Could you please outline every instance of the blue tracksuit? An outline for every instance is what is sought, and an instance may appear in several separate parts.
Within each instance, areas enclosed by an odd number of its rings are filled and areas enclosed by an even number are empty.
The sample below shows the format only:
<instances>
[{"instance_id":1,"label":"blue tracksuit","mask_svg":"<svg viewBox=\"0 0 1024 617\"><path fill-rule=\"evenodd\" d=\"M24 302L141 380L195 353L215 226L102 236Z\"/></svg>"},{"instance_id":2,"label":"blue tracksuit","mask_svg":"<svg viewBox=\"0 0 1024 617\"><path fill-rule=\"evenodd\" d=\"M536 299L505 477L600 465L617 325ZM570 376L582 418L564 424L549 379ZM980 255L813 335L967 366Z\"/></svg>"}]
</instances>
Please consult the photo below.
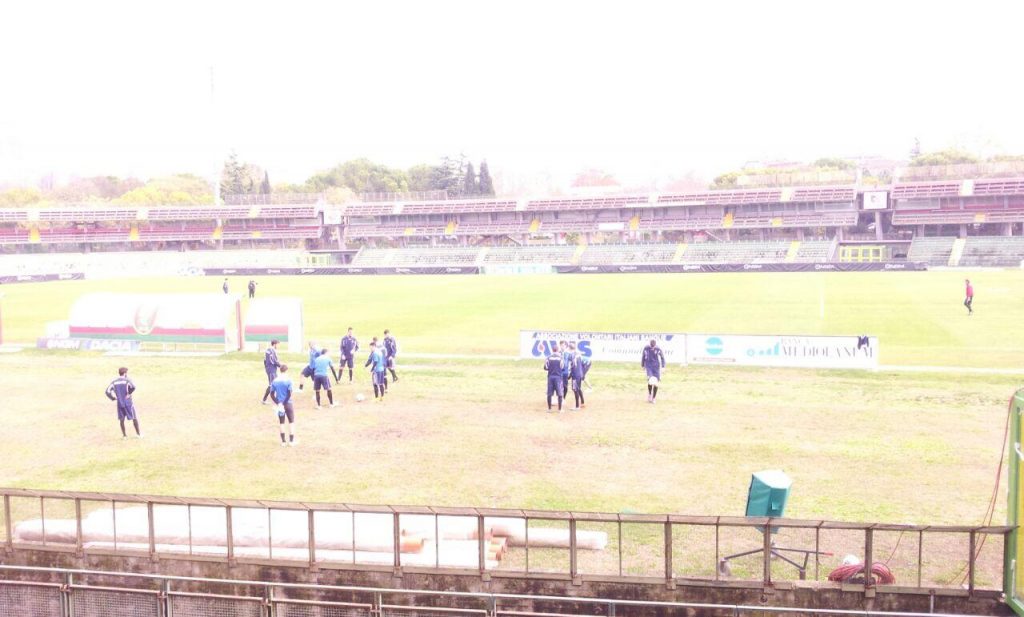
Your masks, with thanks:
<instances>
[{"instance_id":1,"label":"blue tracksuit","mask_svg":"<svg viewBox=\"0 0 1024 617\"><path fill-rule=\"evenodd\" d=\"M578 354L574 354L572 364L570 370L572 381L572 389L575 391L580 391L582 387L582 382L585 375L585 370L583 360L583 356Z\"/></svg>"},{"instance_id":2,"label":"blue tracksuit","mask_svg":"<svg viewBox=\"0 0 1024 617\"><path fill-rule=\"evenodd\" d=\"M126 376L119 376L110 383L105 391L106 396L111 400L117 402L117 412L119 420L136 420L136 415L135 410L131 396L136 389L132 381Z\"/></svg>"},{"instance_id":3,"label":"blue tracksuit","mask_svg":"<svg viewBox=\"0 0 1024 617\"><path fill-rule=\"evenodd\" d=\"M582 367L582 373L583 379L586 379L587 374L591 367L592 363L591 359L587 356L580 354L580 360Z\"/></svg>"},{"instance_id":4,"label":"blue tracksuit","mask_svg":"<svg viewBox=\"0 0 1024 617\"><path fill-rule=\"evenodd\" d=\"M359 350L358 340L354 336L346 335L341 340L340 348L341 356L341 366L346 366L350 369L353 368L355 352Z\"/></svg>"},{"instance_id":5,"label":"blue tracksuit","mask_svg":"<svg viewBox=\"0 0 1024 617\"><path fill-rule=\"evenodd\" d=\"M563 399L563 364L562 355L558 353L552 353L545 362L544 368L547 373L547 400L550 408L552 395L556 393L560 406Z\"/></svg>"},{"instance_id":6,"label":"blue tracksuit","mask_svg":"<svg viewBox=\"0 0 1024 617\"><path fill-rule=\"evenodd\" d=\"M641 366L646 369L647 378L654 377L660 380L660 371L665 365L665 359L662 350L656 346L652 347L648 346L642 351Z\"/></svg>"},{"instance_id":7,"label":"blue tracksuit","mask_svg":"<svg viewBox=\"0 0 1024 617\"><path fill-rule=\"evenodd\" d=\"M271 384L276 377L280 364L275 347L268 347L265 353L264 363L265 369L268 379L268 384Z\"/></svg>"}]
</instances>

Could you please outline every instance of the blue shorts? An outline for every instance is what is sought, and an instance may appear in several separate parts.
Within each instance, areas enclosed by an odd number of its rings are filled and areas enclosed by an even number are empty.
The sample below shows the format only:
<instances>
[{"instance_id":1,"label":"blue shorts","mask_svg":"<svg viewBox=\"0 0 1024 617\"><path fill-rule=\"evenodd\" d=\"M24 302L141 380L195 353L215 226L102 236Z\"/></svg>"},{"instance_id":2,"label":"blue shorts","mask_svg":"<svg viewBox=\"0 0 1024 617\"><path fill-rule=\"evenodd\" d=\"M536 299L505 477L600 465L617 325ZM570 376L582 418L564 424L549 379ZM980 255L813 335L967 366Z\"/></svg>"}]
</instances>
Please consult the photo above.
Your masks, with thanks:
<instances>
[{"instance_id":1,"label":"blue shorts","mask_svg":"<svg viewBox=\"0 0 1024 617\"><path fill-rule=\"evenodd\" d=\"M380 386L384 385L386 380L386 373L373 371L372 374L372 381L373 385Z\"/></svg>"},{"instance_id":2,"label":"blue shorts","mask_svg":"<svg viewBox=\"0 0 1024 617\"><path fill-rule=\"evenodd\" d=\"M661 370L660 366L656 366L652 367L646 367L646 374L648 378L653 377L657 378L660 382L660 370Z\"/></svg>"},{"instance_id":3,"label":"blue shorts","mask_svg":"<svg viewBox=\"0 0 1024 617\"><path fill-rule=\"evenodd\" d=\"M329 390L331 389L331 380L330 376L324 375L313 375L313 384L314 390L318 390L322 389Z\"/></svg>"},{"instance_id":4,"label":"blue shorts","mask_svg":"<svg viewBox=\"0 0 1024 617\"><path fill-rule=\"evenodd\" d=\"M275 369L269 370L266 371L267 376L268 380L268 385L272 384L273 380L277 377L277 372L276 367Z\"/></svg>"},{"instance_id":5,"label":"blue shorts","mask_svg":"<svg viewBox=\"0 0 1024 617\"><path fill-rule=\"evenodd\" d=\"M118 404L117 408L118 420L120 421L129 420L133 421L137 419L133 403L129 400L125 406Z\"/></svg>"},{"instance_id":6,"label":"blue shorts","mask_svg":"<svg viewBox=\"0 0 1024 617\"><path fill-rule=\"evenodd\" d=\"M340 362L340 367L346 367L350 369L354 368L354 354L352 355L343 355L343 356Z\"/></svg>"}]
</instances>

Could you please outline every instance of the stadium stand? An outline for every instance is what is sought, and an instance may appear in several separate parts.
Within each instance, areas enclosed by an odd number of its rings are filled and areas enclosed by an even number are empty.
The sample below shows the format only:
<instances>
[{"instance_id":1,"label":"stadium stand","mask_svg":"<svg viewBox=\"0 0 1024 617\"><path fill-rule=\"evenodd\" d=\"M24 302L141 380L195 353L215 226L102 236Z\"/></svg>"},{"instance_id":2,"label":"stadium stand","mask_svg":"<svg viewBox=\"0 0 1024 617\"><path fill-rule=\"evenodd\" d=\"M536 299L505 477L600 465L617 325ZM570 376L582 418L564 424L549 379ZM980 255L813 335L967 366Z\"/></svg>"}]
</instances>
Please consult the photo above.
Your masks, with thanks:
<instances>
[{"instance_id":1,"label":"stadium stand","mask_svg":"<svg viewBox=\"0 0 1024 617\"><path fill-rule=\"evenodd\" d=\"M472 265L476 262L481 251L481 248L447 247L432 247L428 248L380 249L365 248L359 251L353 260L352 265L360 267L381 266L403 267L418 266L443 266Z\"/></svg>"},{"instance_id":2,"label":"stadium stand","mask_svg":"<svg viewBox=\"0 0 1024 617\"><path fill-rule=\"evenodd\" d=\"M912 242L908 254L909 261L926 263L931 266L947 266L956 237L915 237Z\"/></svg>"},{"instance_id":3,"label":"stadium stand","mask_svg":"<svg viewBox=\"0 0 1024 617\"><path fill-rule=\"evenodd\" d=\"M632 245L588 245L580 256L579 263L586 265L608 265L632 263L671 263L677 251L677 244Z\"/></svg>"},{"instance_id":4,"label":"stadium stand","mask_svg":"<svg viewBox=\"0 0 1024 617\"><path fill-rule=\"evenodd\" d=\"M686 263L780 263L785 261L790 247L790 242L769 241L771 242L708 242L687 244L682 255L682 261Z\"/></svg>"},{"instance_id":5,"label":"stadium stand","mask_svg":"<svg viewBox=\"0 0 1024 617\"><path fill-rule=\"evenodd\" d=\"M246 267L269 268L296 267L306 265L307 254L300 250L277 250L270 251L264 250L158 251L71 253L55 253L0 255L0 275L58 274L80 272L88 272L91 277L174 275L200 274L203 268L242 268Z\"/></svg>"},{"instance_id":6,"label":"stadium stand","mask_svg":"<svg viewBox=\"0 0 1024 617\"><path fill-rule=\"evenodd\" d=\"M1001 267L1018 266L1024 263L1024 236L1014 237L967 237L959 262L960 266L996 266Z\"/></svg>"},{"instance_id":7,"label":"stadium stand","mask_svg":"<svg viewBox=\"0 0 1024 617\"><path fill-rule=\"evenodd\" d=\"M366 265L384 259L388 264L440 265L540 263L600 265L638 263L786 261L811 263L833 258L837 241L887 241L904 243L917 236L908 259L955 265L961 255L935 245L935 238L1011 235L1024 233L1024 176L897 182L889 187L869 187L890 192L882 210L862 212L858 187L849 184L752 188L655 194L519 199L479 198L427 201L418 196L408 201L371 201L328 205L326 195L226 196L229 205L175 205L148 207L118 205L74 204L57 207L0 209L0 248L4 252L89 252L133 250L286 249L364 250L357 262ZM962 263L1015 264L1016 241L980 240L968 243ZM392 247L417 253L379 253ZM738 241L737 249L723 246ZM446 244L436 249L418 248Z\"/></svg>"},{"instance_id":8,"label":"stadium stand","mask_svg":"<svg viewBox=\"0 0 1024 617\"><path fill-rule=\"evenodd\" d=\"M801 263L821 263L828 262L834 253L836 242L832 240L826 240L824 241L806 241L800 242L793 262Z\"/></svg>"},{"instance_id":9,"label":"stadium stand","mask_svg":"<svg viewBox=\"0 0 1024 617\"><path fill-rule=\"evenodd\" d=\"M539 263L554 264L570 264L577 247L571 245L561 246L552 245L548 246L541 245L539 246L514 246L490 247L484 258L484 263L489 264Z\"/></svg>"}]
</instances>

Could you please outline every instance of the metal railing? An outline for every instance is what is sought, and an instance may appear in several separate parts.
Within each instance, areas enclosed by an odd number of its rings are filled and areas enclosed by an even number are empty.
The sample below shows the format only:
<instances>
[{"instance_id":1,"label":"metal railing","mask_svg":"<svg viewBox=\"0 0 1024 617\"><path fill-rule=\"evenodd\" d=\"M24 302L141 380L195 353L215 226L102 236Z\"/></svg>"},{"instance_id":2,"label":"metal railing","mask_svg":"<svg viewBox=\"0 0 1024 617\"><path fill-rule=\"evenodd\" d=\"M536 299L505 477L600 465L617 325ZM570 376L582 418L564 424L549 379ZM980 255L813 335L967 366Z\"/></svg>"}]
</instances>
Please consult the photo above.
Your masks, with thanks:
<instances>
[{"instance_id":1,"label":"metal railing","mask_svg":"<svg viewBox=\"0 0 1024 617\"><path fill-rule=\"evenodd\" d=\"M563 580L626 581L658 583L729 580L731 584L761 587L798 579L825 580L826 570L848 552L869 565L883 560L897 574L900 589L944 589L969 595L977 589L1001 588L1005 536L1014 528L1005 526L939 526L741 517L577 512L507 509L364 505L197 498L1 488L3 548L91 554L180 558L335 569L475 573L483 578L528 576ZM451 552L440 531L457 523L464 536L458 552ZM771 558L780 551L795 549L805 554L801 565ZM112 532L100 537L90 534L94 518L112 522ZM366 530L379 532L373 547L366 547ZM498 545L502 533L519 536ZM413 539L423 551L408 552ZM748 553L747 557L732 559L727 553ZM551 540L553 535L565 540L561 546ZM870 579L860 582L869 588L877 583ZM821 555L835 554L822 564Z\"/></svg>"},{"instance_id":2,"label":"metal railing","mask_svg":"<svg viewBox=\"0 0 1024 617\"><path fill-rule=\"evenodd\" d=\"M733 616L773 614L816 615L855 615L865 617L954 617L950 613L861 610L763 605L637 600L597 597L443 591L193 577L57 568L0 565L0 610L12 606L20 614L72 617L130 614L138 617L176 615L251 615L263 617L299 614L348 617L566 617L573 615L596 615L605 617L664 614L728 614Z\"/></svg>"}]
</instances>

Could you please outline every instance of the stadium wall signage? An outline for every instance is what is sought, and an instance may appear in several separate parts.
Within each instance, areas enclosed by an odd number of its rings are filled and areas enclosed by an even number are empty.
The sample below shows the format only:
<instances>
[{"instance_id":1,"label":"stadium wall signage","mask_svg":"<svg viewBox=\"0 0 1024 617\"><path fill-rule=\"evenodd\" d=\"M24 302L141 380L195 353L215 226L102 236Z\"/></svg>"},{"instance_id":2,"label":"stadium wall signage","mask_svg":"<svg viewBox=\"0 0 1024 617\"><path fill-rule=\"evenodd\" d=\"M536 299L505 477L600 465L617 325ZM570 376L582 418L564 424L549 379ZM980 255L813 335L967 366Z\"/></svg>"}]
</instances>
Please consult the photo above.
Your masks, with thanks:
<instances>
[{"instance_id":1,"label":"stadium wall signage","mask_svg":"<svg viewBox=\"0 0 1024 617\"><path fill-rule=\"evenodd\" d=\"M481 274L481 268L474 266L448 266L444 267L332 267L300 268L207 268L203 270L205 274L211 276L229 276L233 275L244 276L287 275L418 275L457 274Z\"/></svg>"},{"instance_id":2,"label":"stadium wall signage","mask_svg":"<svg viewBox=\"0 0 1024 617\"><path fill-rule=\"evenodd\" d=\"M131 352L139 351L141 345L139 341L133 340L93 339L69 338L38 338L36 347L42 349L84 351L108 351Z\"/></svg>"},{"instance_id":3,"label":"stadium wall signage","mask_svg":"<svg viewBox=\"0 0 1024 617\"><path fill-rule=\"evenodd\" d=\"M520 357L526 359L542 359L548 356L555 345L563 340L576 343L578 352L597 361L632 362L639 362L643 348L648 345L650 340L656 340L664 353L667 362L681 364L686 362L685 335L668 333L623 333L597 332L520 330Z\"/></svg>"},{"instance_id":4,"label":"stadium wall signage","mask_svg":"<svg viewBox=\"0 0 1024 617\"><path fill-rule=\"evenodd\" d=\"M718 364L771 367L829 368L848 369L875 369L878 365L879 350L877 337L865 336L726 335L722 334L687 334L687 363L698 364Z\"/></svg>"},{"instance_id":5,"label":"stadium wall signage","mask_svg":"<svg viewBox=\"0 0 1024 617\"><path fill-rule=\"evenodd\" d=\"M144 342L205 344L222 345L226 351L240 350L242 329L239 296L224 294L162 294L90 293L79 297L71 307L68 328L70 339L99 339L132 340Z\"/></svg>"},{"instance_id":6,"label":"stadium wall signage","mask_svg":"<svg viewBox=\"0 0 1024 617\"><path fill-rule=\"evenodd\" d=\"M523 359L544 359L561 340L575 342L582 354L598 361L639 362L643 348L653 339L658 341L668 363L747 366L848 369L875 369L878 365L879 346L877 337L863 336L740 335L671 333L634 333L520 330L519 357Z\"/></svg>"},{"instance_id":7,"label":"stadium wall signage","mask_svg":"<svg viewBox=\"0 0 1024 617\"><path fill-rule=\"evenodd\" d=\"M286 345L289 352L304 353L302 328L303 322L303 307L301 298L291 297L254 298L250 303L245 317L244 334L245 342L266 346L275 339Z\"/></svg>"},{"instance_id":8,"label":"stadium wall signage","mask_svg":"<svg viewBox=\"0 0 1024 617\"><path fill-rule=\"evenodd\" d=\"M84 273L61 273L59 274L44 274L22 275L10 275L0 276L0 284L8 284L26 282L38 282L62 280L81 280L85 278Z\"/></svg>"},{"instance_id":9,"label":"stadium wall signage","mask_svg":"<svg viewBox=\"0 0 1024 617\"><path fill-rule=\"evenodd\" d=\"M556 271L561 274L584 273L705 273L730 272L802 272L825 271L855 272L870 271L912 271L927 270L926 264L917 262L902 262L896 263L875 262L871 263L794 263L710 264L667 264L555 266Z\"/></svg>"}]
</instances>

